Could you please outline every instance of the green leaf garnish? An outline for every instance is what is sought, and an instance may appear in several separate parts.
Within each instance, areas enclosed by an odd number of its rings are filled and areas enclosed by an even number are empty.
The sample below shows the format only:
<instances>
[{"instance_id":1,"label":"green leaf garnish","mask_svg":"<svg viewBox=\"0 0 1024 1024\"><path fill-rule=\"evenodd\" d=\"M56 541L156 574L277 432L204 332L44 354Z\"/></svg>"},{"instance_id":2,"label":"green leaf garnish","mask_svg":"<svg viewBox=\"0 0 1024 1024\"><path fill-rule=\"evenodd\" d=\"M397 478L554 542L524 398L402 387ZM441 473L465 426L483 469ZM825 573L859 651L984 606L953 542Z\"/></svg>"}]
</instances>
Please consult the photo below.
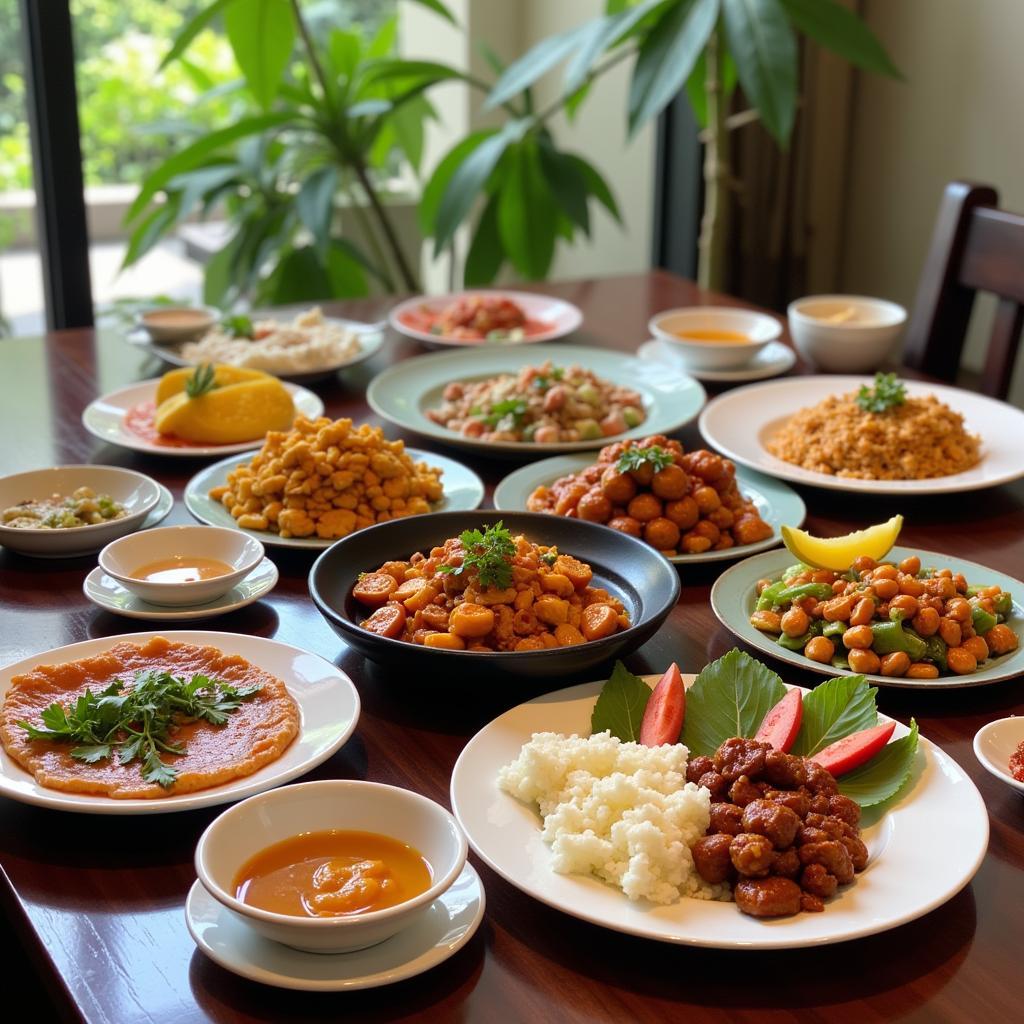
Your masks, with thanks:
<instances>
[{"instance_id":1,"label":"green leaf garnish","mask_svg":"<svg viewBox=\"0 0 1024 1024\"><path fill-rule=\"evenodd\" d=\"M610 677L603 687L592 712L591 727L594 734L607 730L624 742L638 741L644 712L652 691L645 681L628 670L621 661L617 661Z\"/></svg>"},{"instance_id":2,"label":"green leaf garnish","mask_svg":"<svg viewBox=\"0 0 1024 1024\"><path fill-rule=\"evenodd\" d=\"M655 445L644 448L635 447L628 449L621 455L616 464L617 472L624 473L639 469L646 464L651 465L657 473L666 468L674 462L673 455L660 446Z\"/></svg>"},{"instance_id":3,"label":"green leaf garnish","mask_svg":"<svg viewBox=\"0 0 1024 1024\"><path fill-rule=\"evenodd\" d=\"M497 427L501 429L512 429L520 425L528 410L528 403L526 399L517 397L502 400L494 404L489 412L484 418L485 423L492 428Z\"/></svg>"},{"instance_id":4,"label":"green leaf garnish","mask_svg":"<svg viewBox=\"0 0 1024 1024\"><path fill-rule=\"evenodd\" d=\"M809 757L845 736L877 724L876 697L877 690L869 686L862 675L834 677L820 684L804 697L802 726L790 753Z\"/></svg>"},{"instance_id":5,"label":"green leaf garnish","mask_svg":"<svg viewBox=\"0 0 1024 1024\"><path fill-rule=\"evenodd\" d=\"M681 740L689 749L691 755L712 755L725 740L734 737L753 737L767 713L786 693L786 687L776 673L744 652L734 649L704 668L686 693L686 712Z\"/></svg>"},{"instance_id":6,"label":"green leaf garnish","mask_svg":"<svg viewBox=\"0 0 1024 1024\"><path fill-rule=\"evenodd\" d=\"M486 527L484 531L466 530L459 536L464 552L463 563L459 566L443 565L437 571L444 574L461 575L465 572L475 572L480 586L486 588L506 589L512 584L512 559L516 551L516 545L509 530L503 527L503 523L500 519L496 524Z\"/></svg>"},{"instance_id":7,"label":"green leaf garnish","mask_svg":"<svg viewBox=\"0 0 1024 1024\"><path fill-rule=\"evenodd\" d=\"M204 363L199 365L186 381L185 388L186 393L190 399L195 399L213 390L216 386L214 365L210 363Z\"/></svg>"},{"instance_id":8,"label":"green leaf garnish","mask_svg":"<svg viewBox=\"0 0 1024 1024\"><path fill-rule=\"evenodd\" d=\"M254 336L254 325L252 319L245 315L232 315L226 317L221 321L221 325L225 332L236 338L245 338L252 339Z\"/></svg>"},{"instance_id":9,"label":"green leaf garnish","mask_svg":"<svg viewBox=\"0 0 1024 1024\"><path fill-rule=\"evenodd\" d=\"M874 413L882 413L893 407L903 404L906 400L906 390L905 386L895 373L884 373L878 372L875 376L874 388L870 388L866 385L861 386L856 396L855 401L863 410Z\"/></svg>"},{"instance_id":10,"label":"green leaf garnish","mask_svg":"<svg viewBox=\"0 0 1024 1024\"><path fill-rule=\"evenodd\" d=\"M864 808L881 803L895 796L906 784L911 773L918 745L918 727L915 720L911 718L909 734L889 743L873 758L861 767L842 776L838 781L839 791Z\"/></svg>"}]
</instances>

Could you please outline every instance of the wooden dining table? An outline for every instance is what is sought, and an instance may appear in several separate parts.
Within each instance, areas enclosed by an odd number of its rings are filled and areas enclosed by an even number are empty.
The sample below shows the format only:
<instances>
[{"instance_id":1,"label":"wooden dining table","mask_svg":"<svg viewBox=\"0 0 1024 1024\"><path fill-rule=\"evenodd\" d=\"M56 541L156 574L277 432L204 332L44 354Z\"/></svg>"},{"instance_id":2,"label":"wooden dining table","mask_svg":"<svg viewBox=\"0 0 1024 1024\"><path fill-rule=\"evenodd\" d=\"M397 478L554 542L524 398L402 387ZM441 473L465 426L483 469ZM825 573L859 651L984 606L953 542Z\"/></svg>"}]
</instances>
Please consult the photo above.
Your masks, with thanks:
<instances>
[{"instance_id":1,"label":"wooden dining table","mask_svg":"<svg viewBox=\"0 0 1024 1024\"><path fill-rule=\"evenodd\" d=\"M904 722L915 716L923 734L949 754L978 786L992 822L988 853L972 881L937 909L908 924L857 941L788 951L713 950L658 943L585 923L531 899L470 854L486 890L486 916L474 939L447 961L422 975L386 987L334 994L307 994L272 988L238 978L199 953L185 927L184 900L194 880L195 842L219 809L143 816L72 814L0 798L0 915L8 946L26 963L19 977L9 976L7 1006L17 991L38 992L34 1020L63 1019L102 1024L287 1021L643 1021L987 1021L1022 1020L1018 959L1024 946L1024 799L981 768L972 751L972 736L987 721L1024 711L1019 679L976 688L944 690L880 689L879 710ZM365 660L337 637L315 609L308 595L309 552L269 548L282 576L274 592L249 608L186 626L273 638L317 653L347 672L359 690L363 709L353 738L305 778L367 779L412 789L448 806L451 769L469 737L517 700L483 676L475 690L449 697L443 679L403 680ZM180 500L185 483L206 463L199 459L143 455L102 444L81 426L82 409L96 396L163 371L161 361L114 329L58 331L41 338L0 340L0 419L3 473L70 463L108 464L142 470L170 488L177 500L167 524L192 521ZM902 513L906 518L901 544L969 559L1024 578L1024 481L983 492L899 500L801 487L812 533L834 535ZM40 560L0 551L0 661L9 663L86 639L150 630L154 624L100 612L83 597L82 583L97 557ZM585 326L566 342L632 352L646 339L649 316L668 307L735 300L704 293L687 280L659 272L548 285L536 289L578 304ZM738 644L712 613L708 595L722 562L683 569L680 601L658 633L626 662L634 672L659 672L672 660L693 672ZM425 350L391 332L373 359L314 387L331 415L378 423L365 402L366 385L382 369ZM383 319L391 299L327 303L326 312L362 320ZM514 464L453 451L483 477L488 494ZM785 666L786 681L813 686L817 678ZM703 444L694 423L678 434L687 447ZM388 435L424 443L385 424ZM940 842L929 857L944 856Z\"/></svg>"}]
</instances>

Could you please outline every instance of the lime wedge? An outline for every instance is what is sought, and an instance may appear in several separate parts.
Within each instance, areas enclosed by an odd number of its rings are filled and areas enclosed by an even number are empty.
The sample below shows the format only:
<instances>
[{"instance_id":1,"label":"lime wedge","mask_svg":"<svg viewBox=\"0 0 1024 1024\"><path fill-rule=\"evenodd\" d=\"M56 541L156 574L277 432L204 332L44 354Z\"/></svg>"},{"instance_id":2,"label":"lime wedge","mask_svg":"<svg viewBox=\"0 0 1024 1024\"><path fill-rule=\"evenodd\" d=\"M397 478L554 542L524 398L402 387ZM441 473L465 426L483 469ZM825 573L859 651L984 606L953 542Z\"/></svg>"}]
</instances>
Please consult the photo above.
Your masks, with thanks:
<instances>
[{"instance_id":1,"label":"lime wedge","mask_svg":"<svg viewBox=\"0 0 1024 1024\"><path fill-rule=\"evenodd\" d=\"M842 572L849 568L855 559L861 556L867 556L879 561L892 549L903 525L903 515L896 515L887 521L843 536L828 538L815 537L800 529L782 526L781 531L785 547L801 562L812 567Z\"/></svg>"}]
</instances>

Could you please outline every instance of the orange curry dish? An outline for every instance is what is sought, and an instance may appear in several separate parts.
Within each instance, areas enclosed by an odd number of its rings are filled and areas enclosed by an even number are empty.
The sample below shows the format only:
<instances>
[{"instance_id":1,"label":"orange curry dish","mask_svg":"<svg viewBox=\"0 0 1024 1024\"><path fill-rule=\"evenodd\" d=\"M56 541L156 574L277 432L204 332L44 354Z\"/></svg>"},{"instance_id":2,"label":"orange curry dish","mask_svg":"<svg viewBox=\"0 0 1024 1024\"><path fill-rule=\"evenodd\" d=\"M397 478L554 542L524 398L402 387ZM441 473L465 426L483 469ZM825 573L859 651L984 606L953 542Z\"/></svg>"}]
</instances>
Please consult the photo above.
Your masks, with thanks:
<instances>
[{"instance_id":1,"label":"orange curry dish","mask_svg":"<svg viewBox=\"0 0 1024 1024\"><path fill-rule=\"evenodd\" d=\"M629 627L629 616L621 602L602 588L589 586L594 575L590 566L553 548L534 544L521 535L513 536L500 522L483 530L466 531L430 551L429 557L417 552L407 561L388 561L375 571L362 574L353 587L353 598L366 608L375 609L360 625L378 635L435 648L496 652L533 651L574 645L603 639Z\"/></svg>"},{"instance_id":2,"label":"orange curry dish","mask_svg":"<svg viewBox=\"0 0 1024 1024\"><path fill-rule=\"evenodd\" d=\"M194 645L153 637L141 644L121 641L102 654L56 665L42 665L13 678L0 711L0 740L8 755L46 787L72 793L124 799L159 798L198 791L250 775L281 756L299 732L299 712L283 681L236 655L226 654L214 647ZM131 699L144 685L153 696L152 708L165 699L167 709L187 706L191 715L168 709L149 719L144 729L136 717L120 726L114 712L132 708ZM148 747L136 738L144 733L156 737L152 757L146 758ZM57 736L66 731L66 741L37 738L40 733ZM83 728L95 734L82 740Z\"/></svg>"}]
</instances>

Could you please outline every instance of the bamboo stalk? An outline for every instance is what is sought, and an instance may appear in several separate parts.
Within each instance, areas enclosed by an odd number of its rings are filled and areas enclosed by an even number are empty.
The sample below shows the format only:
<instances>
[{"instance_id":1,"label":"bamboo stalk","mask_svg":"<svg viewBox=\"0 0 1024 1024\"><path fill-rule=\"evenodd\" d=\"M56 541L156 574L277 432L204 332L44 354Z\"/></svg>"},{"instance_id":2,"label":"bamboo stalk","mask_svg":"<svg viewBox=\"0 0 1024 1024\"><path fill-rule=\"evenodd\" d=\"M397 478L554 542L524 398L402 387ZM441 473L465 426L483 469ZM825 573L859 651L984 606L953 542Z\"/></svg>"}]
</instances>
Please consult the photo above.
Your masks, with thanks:
<instances>
[{"instance_id":1,"label":"bamboo stalk","mask_svg":"<svg viewBox=\"0 0 1024 1024\"><path fill-rule=\"evenodd\" d=\"M698 246L698 282L703 289L722 291L725 283L725 260L729 229L731 197L729 191L730 171L729 136L726 103L722 87L721 63L719 57L719 31L717 27L710 36L706 50L706 71L705 88L707 104L707 122L704 167L705 200Z\"/></svg>"}]
</instances>

